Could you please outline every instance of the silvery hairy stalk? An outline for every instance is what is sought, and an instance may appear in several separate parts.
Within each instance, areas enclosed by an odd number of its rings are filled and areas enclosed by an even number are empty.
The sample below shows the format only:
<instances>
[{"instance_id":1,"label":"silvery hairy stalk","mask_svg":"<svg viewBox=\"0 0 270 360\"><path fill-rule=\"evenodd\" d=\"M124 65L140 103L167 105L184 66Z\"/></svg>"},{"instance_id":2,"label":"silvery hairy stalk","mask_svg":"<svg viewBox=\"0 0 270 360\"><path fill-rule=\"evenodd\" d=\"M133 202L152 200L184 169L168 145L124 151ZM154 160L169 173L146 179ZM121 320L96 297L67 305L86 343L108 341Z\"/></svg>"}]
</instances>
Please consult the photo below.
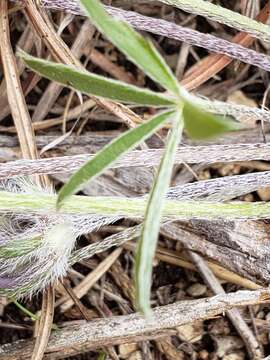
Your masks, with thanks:
<instances>
[{"instance_id":1,"label":"silvery hairy stalk","mask_svg":"<svg viewBox=\"0 0 270 360\"><path fill-rule=\"evenodd\" d=\"M269 72L270 66L270 60L269 56L259 52L229 41L222 39L210 34L206 34L162 19L157 19L139 14L133 11L128 11L113 7L106 6L108 13L121 20L125 21L138 30L145 31L188 43L194 46L205 48L211 52L223 54L260 68ZM186 11L208 17L213 20L220 21L240 30L248 32L252 35L269 41L270 37L270 33L267 25L265 25L229 10L219 7L207 2L198 0L198 4L193 1L185 0L161 0L166 4L175 6ZM46 8L64 11L79 15L85 15L79 4L79 0L40 0L40 5ZM224 9L227 16L224 16Z\"/></svg>"},{"instance_id":2,"label":"silvery hairy stalk","mask_svg":"<svg viewBox=\"0 0 270 360\"><path fill-rule=\"evenodd\" d=\"M17 297L32 296L66 275L69 267L69 261L72 255L72 251L75 247L76 241L80 235L85 234L97 229L101 226L115 221L118 218L98 216L81 216L62 214L45 214L39 215L32 213L6 213L0 214L0 295L12 297ZM1 184L0 189L7 191L19 193L36 193L40 196L53 190L42 189L25 180L14 180L5 182Z\"/></svg>"}]
</instances>

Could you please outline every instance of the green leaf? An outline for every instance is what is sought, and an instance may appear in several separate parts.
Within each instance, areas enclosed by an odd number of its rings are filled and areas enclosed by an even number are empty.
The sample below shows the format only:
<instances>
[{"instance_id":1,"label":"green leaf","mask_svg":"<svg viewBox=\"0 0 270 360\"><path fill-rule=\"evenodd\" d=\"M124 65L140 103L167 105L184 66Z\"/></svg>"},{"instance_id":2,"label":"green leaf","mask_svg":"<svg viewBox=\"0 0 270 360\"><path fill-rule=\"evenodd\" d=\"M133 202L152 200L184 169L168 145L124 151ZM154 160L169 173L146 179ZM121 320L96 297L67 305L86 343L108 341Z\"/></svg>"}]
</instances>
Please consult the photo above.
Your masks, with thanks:
<instances>
[{"instance_id":1,"label":"green leaf","mask_svg":"<svg viewBox=\"0 0 270 360\"><path fill-rule=\"evenodd\" d=\"M81 3L85 9L91 20L91 21L98 29L102 33L119 49L132 61L146 73L151 78L176 95L179 96L179 84L169 67L150 41L146 40L126 23L114 18L108 14L101 4L99 0L81 0Z\"/></svg>"},{"instance_id":2,"label":"green leaf","mask_svg":"<svg viewBox=\"0 0 270 360\"><path fill-rule=\"evenodd\" d=\"M85 70L76 68L77 67L52 62L37 58L29 55L19 50L18 54L29 68L50 80L55 81L61 84L75 89L81 92L113 100L118 101L143 105L158 106L170 106L176 103L168 96L128 84L91 73Z\"/></svg>"},{"instance_id":3,"label":"green leaf","mask_svg":"<svg viewBox=\"0 0 270 360\"><path fill-rule=\"evenodd\" d=\"M169 186L174 162L174 159L178 144L181 138L183 128L182 111L181 108L181 113L177 112L174 117L173 126L169 134L165 152L159 166L159 170L148 200L142 232L136 255L136 264L135 269L136 285L137 303L140 310L147 316L151 315L150 301L152 274L152 265L156 247L165 199L166 194Z\"/></svg>"},{"instance_id":4,"label":"green leaf","mask_svg":"<svg viewBox=\"0 0 270 360\"><path fill-rule=\"evenodd\" d=\"M41 237L42 236L38 235L36 236L31 238L21 239L13 239L7 242L7 244L0 246L0 259L3 258L9 258L23 256L31 252L37 248L41 243Z\"/></svg>"},{"instance_id":5,"label":"green leaf","mask_svg":"<svg viewBox=\"0 0 270 360\"><path fill-rule=\"evenodd\" d=\"M83 187L84 184L98 175L118 159L123 154L137 146L141 142L152 134L167 120L174 114L174 110L168 110L157 115L146 122L126 132L100 150L95 156L78 170L60 190L57 201L57 205L60 206L63 201Z\"/></svg>"},{"instance_id":6,"label":"green leaf","mask_svg":"<svg viewBox=\"0 0 270 360\"><path fill-rule=\"evenodd\" d=\"M193 105L190 101L184 100L183 116L184 118L185 128L190 137L196 139L205 139L220 135L226 132L240 129L240 125L231 119L226 117L216 116L205 111L199 107L195 105Z\"/></svg>"}]
</instances>

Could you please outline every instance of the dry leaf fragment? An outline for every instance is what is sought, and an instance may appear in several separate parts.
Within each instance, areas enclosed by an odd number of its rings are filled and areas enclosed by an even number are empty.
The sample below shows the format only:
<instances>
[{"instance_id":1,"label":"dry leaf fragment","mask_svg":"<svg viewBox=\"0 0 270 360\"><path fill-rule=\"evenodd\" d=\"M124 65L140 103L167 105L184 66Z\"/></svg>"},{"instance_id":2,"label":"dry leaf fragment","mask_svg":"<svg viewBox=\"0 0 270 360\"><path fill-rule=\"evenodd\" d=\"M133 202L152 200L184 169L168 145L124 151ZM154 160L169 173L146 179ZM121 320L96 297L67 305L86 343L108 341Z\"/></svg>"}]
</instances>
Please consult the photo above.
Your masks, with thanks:
<instances>
[{"instance_id":1,"label":"dry leaf fragment","mask_svg":"<svg viewBox=\"0 0 270 360\"><path fill-rule=\"evenodd\" d=\"M258 107L258 105L254 100L247 97L242 91L238 90L231 93L228 97L226 102L239 105L243 105L251 107ZM253 117L248 115L242 115L244 116L240 116L236 119L238 120L246 126L251 128L256 127L257 121L258 120Z\"/></svg>"},{"instance_id":2,"label":"dry leaf fragment","mask_svg":"<svg viewBox=\"0 0 270 360\"><path fill-rule=\"evenodd\" d=\"M177 327L177 332L180 339L185 342L194 343L201 340L202 337L204 332L203 326L203 322L201 321L195 321L197 322L190 323Z\"/></svg>"}]
</instances>

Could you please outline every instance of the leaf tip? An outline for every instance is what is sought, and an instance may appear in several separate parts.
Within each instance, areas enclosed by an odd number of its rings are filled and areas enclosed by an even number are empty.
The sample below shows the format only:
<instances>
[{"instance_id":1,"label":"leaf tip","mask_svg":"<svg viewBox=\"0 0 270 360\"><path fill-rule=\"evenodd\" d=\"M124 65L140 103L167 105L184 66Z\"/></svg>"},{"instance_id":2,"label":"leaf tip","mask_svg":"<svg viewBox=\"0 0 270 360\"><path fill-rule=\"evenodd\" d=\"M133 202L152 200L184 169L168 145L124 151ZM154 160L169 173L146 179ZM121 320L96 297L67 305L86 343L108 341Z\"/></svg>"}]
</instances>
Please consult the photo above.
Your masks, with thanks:
<instances>
[{"instance_id":1,"label":"leaf tip","mask_svg":"<svg viewBox=\"0 0 270 360\"><path fill-rule=\"evenodd\" d=\"M223 134L227 132L241 130L242 126L238 123L227 117L223 117L216 115L210 113L206 111L199 106L195 105L189 101L185 101L183 111L183 115L185 124L185 128L190 137L197 140L202 140L212 138Z\"/></svg>"},{"instance_id":2,"label":"leaf tip","mask_svg":"<svg viewBox=\"0 0 270 360\"><path fill-rule=\"evenodd\" d=\"M60 191L57 197L56 202L56 210L59 211L63 204L64 199L63 198L62 193L61 195L61 191Z\"/></svg>"},{"instance_id":3,"label":"leaf tip","mask_svg":"<svg viewBox=\"0 0 270 360\"><path fill-rule=\"evenodd\" d=\"M21 58L24 59L26 58L28 54L23 50L21 48L17 48L16 51L16 56Z\"/></svg>"}]
</instances>

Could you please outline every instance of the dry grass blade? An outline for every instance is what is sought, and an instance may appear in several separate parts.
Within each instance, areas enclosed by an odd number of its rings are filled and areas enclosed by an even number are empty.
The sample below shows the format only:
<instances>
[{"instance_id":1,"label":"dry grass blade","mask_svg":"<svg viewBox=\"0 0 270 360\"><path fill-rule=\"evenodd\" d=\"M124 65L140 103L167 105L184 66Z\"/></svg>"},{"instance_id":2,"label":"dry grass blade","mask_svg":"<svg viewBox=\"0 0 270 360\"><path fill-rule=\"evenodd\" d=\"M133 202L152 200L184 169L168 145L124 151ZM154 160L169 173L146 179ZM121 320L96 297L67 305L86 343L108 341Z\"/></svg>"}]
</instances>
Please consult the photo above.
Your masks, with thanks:
<instances>
[{"instance_id":1,"label":"dry grass blade","mask_svg":"<svg viewBox=\"0 0 270 360\"><path fill-rule=\"evenodd\" d=\"M108 319L100 319L78 326L71 326L67 329L58 331L51 336L44 359L48 359L53 360L74 355L85 352L105 346L110 346L130 342L135 342L144 341L148 339L154 339L174 334L174 328L191 322L196 320L207 319L222 313L236 306L244 306L260 304L270 301L270 294L269 289L263 289L254 291L238 291L234 293L224 294L205 299L177 302L173 304L155 308L152 313L154 317L152 321L148 321L142 316L136 313L131 315L112 317ZM0 350L0 359L9 360L29 359L32 352L33 342L27 340L4 345Z\"/></svg>"},{"instance_id":2,"label":"dry grass blade","mask_svg":"<svg viewBox=\"0 0 270 360\"><path fill-rule=\"evenodd\" d=\"M30 52L33 46L34 42L34 35L31 31L30 27L28 26L27 26L19 40L17 44L17 46L27 52ZM0 87L0 107L1 111L0 114L0 121L10 114L10 108L7 101L7 94L6 83L4 79L2 80ZM22 73L25 67L22 61L18 61L17 65L19 76Z\"/></svg>"},{"instance_id":3,"label":"dry grass blade","mask_svg":"<svg viewBox=\"0 0 270 360\"><path fill-rule=\"evenodd\" d=\"M59 37L55 31L46 13L45 9L38 7L38 3L34 0L25 0L25 11L31 25L37 33L47 45L51 52L53 57L59 61L60 61L74 65L74 66L79 65L81 66L77 59L75 58L68 47Z\"/></svg>"},{"instance_id":4,"label":"dry grass blade","mask_svg":"<svg viewBox=\"0 0 270 360\"><path fill-rule=\"evenodd\" d=\"M260 360L263 356L263 354L259 344L256 338L244 320L241 314L238 309L234 308L226 311L227 315L228 316L242 338L248 350L251 359ZM201 256L192 251L188 251L189 255L199 271L205 282L208 286L216 295L221 294L226 294L223 288L218 281L213 273L210 268Z\"/></svg>"},{"instance_id":5,"label":"dry grass blade","mask_svg":"<svg viewBox=\"0 0 270 360\"><path fill-rule=\"evenodd\" d=\"M10 41L7 1L5 0L0 2L0 31L1 35L0 42L1 57L3 66L7 89L7 94L9 103L13 118L19 138L23 157L33 159L37 157L37 152L34 140L34 135L29 114L27 108L21 86L15 58L12 49Z\"/></svg>"},{"instance_id":6,"label":"dry grass blade","mask_svg":"<svg viewBox=\"0 0 270 360\"><path fill-rule=\"evenodd\" d=\"M48 288L45 292L43 296L41 315L38 322L38 329L35 344L32 355L31 359L36 360L43 359L44 353L46 349L51 331L51 327L53 322L54 310L54 301L55 297L54 290L53 286Z\"/></svg>"},{"instance_id":7,"label":"dry grass blade","mask_svg":"<svg viewBox=\"0 0 270 360\"><path fill-rule=\"evenodd\" d=\"M198 87L214 76L233 61L231 58L225 55L218 55L214 54L208 56L198 63L197 63L187 71L183 80L182 83L186 88L190 90L194 89ZM256 40L249 35L245 33L239 33L233 37L232 41L243 46L248 47ZM268 1L264 8L260 12L256 18L256 20L261 22L266 23L269 17L270 9L270 1Z\"/></svg>"},{"instance_id":8,"label":"dry grass blade","mask_svg":"<svg viewBox=\"0 0 270 360\"><path fill-rule=\"evenodd\" d=\"M23 158L35 159L38 157L31 120L23 94L16 62L12 49L10 38L7 1L3 0L0 4L0 30L1 34L0 45L1 55L7 90L7 95L9 104L18 135ZM34 360L42 359L48 340L52 324L53 310L53 306L51 306L54 300L54 294L53 289L49 289L43 299L43 303L40 326L38 332L38 339L35 345L33 357ZM41 178L36 178L37 183L43 181L44 185L48 183L48 179L44 176Z\"/></svg>"},{"instance_id":9,"label":"dry grass blade","mask_svg":"<svg viewBox=\"0 0 270 360\"><path fill-rule=\"evenodd\" d=\"M220 145L198 146L182 146L177 149L175 160L175 164L188 163L206 163L207 158L207 164L219 162L226 162L260 160L270 160L270 144L238 144L234 145ZM36 160L20 160L0 165L0 178L4 178L14 176L19 176L35 174L54 174L66 172L70 173L74 171L84 164L87 160L91 159L95 155L89 154L59 157ZM112 166L112 168L127 167L135 167L142 166L149 167L158 165L164 149L148 149L146 150L136 150L126 154Z\"/></svg>"},{"instance_id":10,"label":"dry grass blade","mask_svg":"<svg viewBox=\"0 0 270 360\"><path fill-rule=\"evenodd\" d=\"M261 285L257 284L256 283L237 274L221 266L216 263L210 261L206 261L207 265L218 279L234 284L238 285L244 288L252 290L256 290L261 288ZM156 251L156 259L172 265L179 266L192 271L199 271L196 267L185 254L176 252L171 250L168 250L164 248L158 247ZM136 244L132 242L126 242L123 246L124 248L132 251L136 251Z\"/></svg>"},{"instance_id":11,"label":"dry grass blade","mask_svg":"<svg viewBox=\"0 0 270 360\"><path fill-rule=\"evenodd\" d=\"M90 289L108 270L121 254L122 250L123 249L119 248L112 253L108 256L90 273L74 288L73 287L73 291L76 295L80 300ZM67 311L74 303L72 299L66 297L62 297L57 301L56 306L60 306L61 313Z\"/></svg>"},{"instance_id":12,"label":"dry grass blade","mask_svg":"<svg viewBox=\"0 0 270 360\"><path fill-rule=\"evenodd\" d=\"M62 91L63 87L57 83L51 82L42 96L37 105L33 114L33 122L42 121L46 116L52 107L57 98ZM76 58L80 58L83 50L91 39L92 35L94 34L94 30L90 23L86 20L82 26L81 29L76 38L71 49L72 52ZM60 121L63 121L62 116ZM87 33L87 36L84 35Z\"/></svg>"},{"instance_id":13,"label":"dry grass blade","mask_svg":"<svg viewBox=\"0 0 270 360\"><path fill-rule=\"evenodd\" d=\"M188 90L194 89L208 80L220 71L232 61L232 58L228 57L227 55L211 55L207 57L188 71L185 78L182 83ZM114 14L131 21L133 26L152 32L156 32L155 27L151 26L147 20L145 21L144 17L139 16L136 21L136 15L131 13L130 16L125 12L118 9L108 8L109 11ZM74 13L81 14L82 13L77 0L62 1L60 0L42 0L42 4L47 7L56 9L69 11ZM235 43L247 47L253 43L254 39L249 35L245 33L239 33L231 40ZM265 23L269 17L270 5L269 1L256 18L256 20ZM169 31L163 32L162 35L171 35L175 32Z\"/></svg>"},{"instance_id":14,"label":"dry grass blade","mask_svg":"<svg viewBox=\"0 0 270 360\"><path fill-rule=\"evenodd\" d=\"M72 53L68 46L61 39L54 30L52 26L44 8L38 6L37 2L34 0L26 0L25 5L25 10L28 17L32 25L39 35L41 39L45 42L52 54L55 59L65 64L70 65L74 65L80 68L82 66L81 64ZM91 98L97 103L104 108L108 110L117 116L119 116L126 123L128 117L128 122L133 124L134 121L131 115L132 114L134 118L138 119L138 115L135 114L129 109L125 106L117 103L105 100L101 98L96 98L92 96Z\"/></svg>"}]
</instances>

